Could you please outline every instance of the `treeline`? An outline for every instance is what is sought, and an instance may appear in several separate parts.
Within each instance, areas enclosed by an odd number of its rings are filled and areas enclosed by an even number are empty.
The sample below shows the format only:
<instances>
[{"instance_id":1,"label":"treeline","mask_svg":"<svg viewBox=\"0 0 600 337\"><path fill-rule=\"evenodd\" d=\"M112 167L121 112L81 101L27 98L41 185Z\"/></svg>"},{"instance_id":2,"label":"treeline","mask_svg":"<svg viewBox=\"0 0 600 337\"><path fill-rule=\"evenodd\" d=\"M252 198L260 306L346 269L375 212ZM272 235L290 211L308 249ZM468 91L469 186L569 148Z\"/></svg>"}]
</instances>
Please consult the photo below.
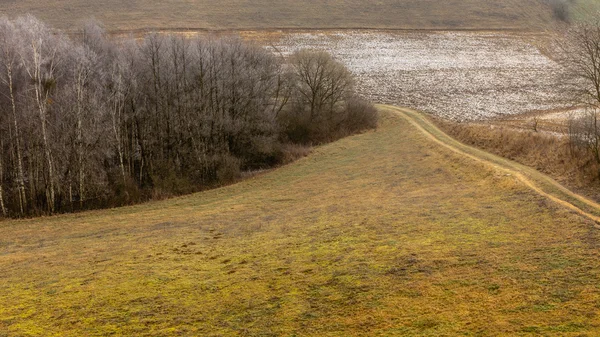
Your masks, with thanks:
<instances>
[{"instance_id":1,"label":"treeline","mask_svg":"<svg viewBox=\"0 0 600 337\"><path fill-rule=\"evenodd\" d=\"M552 10L554 18L557 20L565 22L570 22L572 14L571 12L571 8L574 3L574 0L547 0L547 2L550 6Z\"/></svg>"},{"instance_id":2,"label":"treeline","mask_svg":"<svg viewBox=\"0 0 600 337\"><path fill-rule=\"evenodd\" d=\"M109 40L100 25L88 23L77 38L71 38L50 29L35 18L29 16L12 20L0 19L0 210L3 216L25 216L129 204L158 196L190 192L233 180L243 171L271 167L284 161L292 144L310 144L326 142L377 125L377 116L373 106L362 101L354 93L352 76L346 68L323 52L300 51L285 60L262 48L235 39L189 38L151 34L142 39Z\"/></svg>"}]
</instances>

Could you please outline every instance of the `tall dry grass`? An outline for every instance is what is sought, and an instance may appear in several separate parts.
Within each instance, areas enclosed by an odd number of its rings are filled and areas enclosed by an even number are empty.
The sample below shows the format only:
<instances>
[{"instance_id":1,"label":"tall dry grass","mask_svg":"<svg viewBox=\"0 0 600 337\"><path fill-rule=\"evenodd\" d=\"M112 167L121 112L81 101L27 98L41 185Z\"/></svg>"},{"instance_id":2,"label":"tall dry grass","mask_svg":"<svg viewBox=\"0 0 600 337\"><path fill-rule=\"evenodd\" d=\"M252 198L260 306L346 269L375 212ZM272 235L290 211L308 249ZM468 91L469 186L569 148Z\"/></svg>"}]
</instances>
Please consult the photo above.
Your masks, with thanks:
<instances>
[{"instance_id":1,"label":"tall dry grass","mask_svg":"<svg viewBox=\"0 0 600 337\"><path fill-rule=\"evenodd\" d=\"M599 192L600 188L599 166L592 153L581 148L572 146L568 137L542 132L530 130L523 130L486 124L473 124L455 123L436 119L436 124L449 135L466 144L474 146L495 154L534 168L541 172L549 175L567 186L596 199L600 198Z\"/></svg>"}]
</instances>

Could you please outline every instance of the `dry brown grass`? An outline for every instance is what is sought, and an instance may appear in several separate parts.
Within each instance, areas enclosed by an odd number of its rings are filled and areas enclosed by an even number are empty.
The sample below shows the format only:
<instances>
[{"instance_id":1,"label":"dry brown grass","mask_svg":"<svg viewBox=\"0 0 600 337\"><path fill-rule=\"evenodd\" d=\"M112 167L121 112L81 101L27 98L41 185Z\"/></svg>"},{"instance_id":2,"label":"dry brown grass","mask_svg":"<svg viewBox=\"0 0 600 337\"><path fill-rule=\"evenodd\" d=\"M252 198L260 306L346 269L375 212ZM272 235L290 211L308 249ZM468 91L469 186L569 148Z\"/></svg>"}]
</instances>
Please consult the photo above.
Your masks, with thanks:
<instances>
[{"instance_id":1,"label":"dry brown grass","mask_svg":"<svg viewBox=\"0 0 600 337\"><path fill-rule=\"evenodd\" d=\"M591 223L537 195L513 178L436 144L395 114L384 114L379 129L323 146L295 163L232 186L181 198L118 209L23 221L0 222L0 336L106 336L234 336L456 336L594 336L600 334L600 286L600 233Z\"/></svg>"},{"instance_id":2,"label":"dry brown grass","mask_svg":"<svg viewBox=\"0 0 600 337\"><path fill-rule=\"evenodd\" d=\"M549 133L543 130L563 131L564 127L558 124L540 120L539 132L533 131L531 125L523 129L524 123L507 126L488 124L464 123L456 123L434 118L437 125L454 138L464 143L512 160L533 168L550 176L565 185L596 200L600 200L600 194L598 194L599 176L598 177L599 167L590 153L570 146L567 135L560 136L554 133Z\"/></svg>"},{"instance_id":3,"label":"dry brown grass","mask_svg":"<svg viewBox=\"0 0 600 337\"><path fill-rule=\"evenodd\" d=\"M1 2L0 14L12 16L30 13L58 28L73 29L81 20L93 17L105 23L110 30L163 29L261 29L284 28L351 28L422 29L527 29L545 27L552 19L552 13L548 6L537 0L506 0L498 1L476 0L406 0L398 1L392 0L370 1L352 0L312 1L308 2L291 0L269 1L226 0L217 2L204 0L126 1L118 0L91 1L77 0L47 1L31 0L10 0Z\"/></svg>"}]
</instances>

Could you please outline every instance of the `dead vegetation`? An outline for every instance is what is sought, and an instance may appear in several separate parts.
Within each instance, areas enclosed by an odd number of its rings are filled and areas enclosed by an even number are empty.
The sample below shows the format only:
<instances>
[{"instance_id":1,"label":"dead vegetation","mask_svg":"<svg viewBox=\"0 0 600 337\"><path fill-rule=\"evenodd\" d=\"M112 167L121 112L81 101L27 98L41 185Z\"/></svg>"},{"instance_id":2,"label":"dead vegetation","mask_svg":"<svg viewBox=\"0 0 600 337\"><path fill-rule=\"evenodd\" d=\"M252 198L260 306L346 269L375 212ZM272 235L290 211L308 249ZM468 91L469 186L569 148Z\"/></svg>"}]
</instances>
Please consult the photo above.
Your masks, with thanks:
<instances>
[{"instance_id":1,"label":"dead vegetation","mask_svg":"<svg viewBox=\"0 0 600 337\"><path fill-rule=\"evenodd\" d=\"M596 160L595 153L588 142L578 144L574 144L572 139L565 133L560 136L540 130L536 131L531 128L516 128L512 126L507 126L484 123L457 123L434 118L437 125L447 133L461 142L512 160L533 168L550 176L571 188L597 200L600 200L600 195L597 187L600 182L600 163Z\"/></svg>"},{"instance_id":2,"label":"dead vegetation","mask_svg":"<svg viewBox=\"0 0 600 337\"><path fill-rule=\"evenodd\" d=\"M324 143L377 126L377 114L370 104L361 100L355 92L353 75L340 63L324 52L301 51L289 63L257 45L233 38L196 37L150 34L141 39L111 40L97 23L87 24L80 39L74 40L54 32L31 15L14 20L0 19L0 181L0 214L5 217L20 217L116 206L203 190L236 181L242 172L270 168L289 161L297 152L284 153L290 142L305 145ZM305 130L299 137L293 137L291 130Z\"/></svg>"}]
</instances>

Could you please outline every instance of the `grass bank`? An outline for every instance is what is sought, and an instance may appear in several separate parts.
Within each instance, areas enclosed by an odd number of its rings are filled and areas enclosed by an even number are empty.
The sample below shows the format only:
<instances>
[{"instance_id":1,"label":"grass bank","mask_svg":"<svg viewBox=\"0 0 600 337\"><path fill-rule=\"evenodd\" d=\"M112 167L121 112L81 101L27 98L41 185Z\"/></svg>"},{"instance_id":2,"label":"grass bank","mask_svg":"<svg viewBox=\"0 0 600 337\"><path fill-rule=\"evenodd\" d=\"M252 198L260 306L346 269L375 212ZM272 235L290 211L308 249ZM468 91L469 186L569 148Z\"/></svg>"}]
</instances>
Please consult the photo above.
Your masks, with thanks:
<instances>
[{"instance_id":1,"label":"grass bank","mask_svg":"<svg viewBox=\"0 0 600 337\"><path fill-rule=\"evenodd\" d=\"M544 173L570 189L597 201L600 201L599 176L600 168L591 152L571 145L568 136L563 133L564 126L561 125L560 136L543 131L539 132L528 129L522 129L509 126L500 126L483 124L447 122L441 119L435 119L435 123L448 134L462 142L490 152L502 157L510 159Z\"/></svg>"},{"instance_id":2,"label":"grass bank","mask_svg":"<svg viewBox=\"0 0 600 337\"><path fill-rule=\"evenodd\" d=\"M0 336L60 335L215 336L241 335L250 336L334 336L547 335L576 336L600 334L600 285L600 232L588 220L541 197L514 178L435 143L397 114L384 111L379 129L317 148L311 155L292 164L232 186L175 199L124 208L24 221L0 222Z\"/></svg>"}]
</instances>

